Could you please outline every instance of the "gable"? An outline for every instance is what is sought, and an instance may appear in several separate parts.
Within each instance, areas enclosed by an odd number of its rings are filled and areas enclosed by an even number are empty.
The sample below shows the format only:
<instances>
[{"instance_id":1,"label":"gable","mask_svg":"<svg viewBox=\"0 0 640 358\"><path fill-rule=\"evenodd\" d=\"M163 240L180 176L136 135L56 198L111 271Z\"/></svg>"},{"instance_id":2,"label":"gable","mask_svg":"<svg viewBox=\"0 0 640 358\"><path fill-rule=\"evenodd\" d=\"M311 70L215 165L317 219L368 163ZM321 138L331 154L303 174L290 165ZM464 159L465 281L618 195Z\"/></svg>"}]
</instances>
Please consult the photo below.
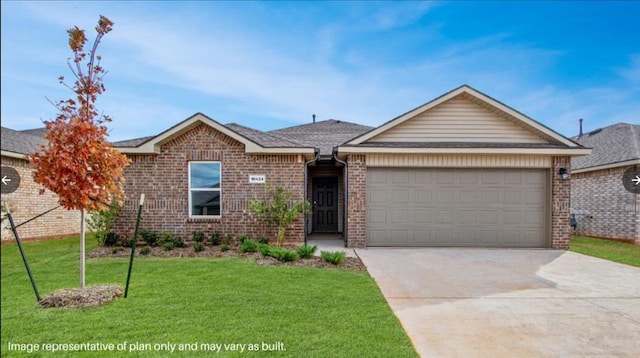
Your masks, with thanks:
<instances>
[{"instance_id":1,"label":"gable","mask_svg":"<svg viewBox=\"0 0 640 358\"><path fill-rule=\"evenodd\" d=\"M492 111L473 100L468 94L461 94L436 106L407 119L383 132L369 139L368 142L407 142L411 143L428 142L507 143L551 143L550 138L545 138L539 134L527 128L516 120L498 111Z\"/></svg>"},{"instance_id":2,"label":"gable","mask_svg":"<svg viewBox=\"0 0 640 358\"><path fill-rule=\"evenodd\" d=\"M123 141L124 145L117 146L118 150L126 154L158 154L162 146L173 141L177 138L181 138L185 134L202 125L210 127L213 130L229 139L244 145L245 153L256 154L300 154L306 157L311 157L316 154L314 148L298 146L293 146L289 143L284 143L280 146L272 147L257 142L264 140L263 136L257 136L248 131L238 132L237 126L227 127L200 113L196 114L155 136L142 141L133 140L129 141Z\"/></svg>"}]
</instances>

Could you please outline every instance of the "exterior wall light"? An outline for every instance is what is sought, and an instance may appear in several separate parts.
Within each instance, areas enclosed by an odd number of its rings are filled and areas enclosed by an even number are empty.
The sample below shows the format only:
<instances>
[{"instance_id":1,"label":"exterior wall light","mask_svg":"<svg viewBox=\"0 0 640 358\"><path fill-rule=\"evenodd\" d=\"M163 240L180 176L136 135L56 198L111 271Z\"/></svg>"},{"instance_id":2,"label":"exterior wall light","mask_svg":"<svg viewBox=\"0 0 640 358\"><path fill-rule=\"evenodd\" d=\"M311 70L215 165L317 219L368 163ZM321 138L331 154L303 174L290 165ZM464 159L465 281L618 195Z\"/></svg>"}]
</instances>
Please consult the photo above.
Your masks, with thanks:
<instances>
[{"instance_id":1,"label":"exterior wall light","mask_svg":"<svg viewBox=\"0 0 640 358\"><path fill-rule=\"evenodd\" d=\"M569 178L569 174L566 168L562 167L559 170L559 175L560 175L562 180L568 180Z\"/></svg>"}]
</instances>

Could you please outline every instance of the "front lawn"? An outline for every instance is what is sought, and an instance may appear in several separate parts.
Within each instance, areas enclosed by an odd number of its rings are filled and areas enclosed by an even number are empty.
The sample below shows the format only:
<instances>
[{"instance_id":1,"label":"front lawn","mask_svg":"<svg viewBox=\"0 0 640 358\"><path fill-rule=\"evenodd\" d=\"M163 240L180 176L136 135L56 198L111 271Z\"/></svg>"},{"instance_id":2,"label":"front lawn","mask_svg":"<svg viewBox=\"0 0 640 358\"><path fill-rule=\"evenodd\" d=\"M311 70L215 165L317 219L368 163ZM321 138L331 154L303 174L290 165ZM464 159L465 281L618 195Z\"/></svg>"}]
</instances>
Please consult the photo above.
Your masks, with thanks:
<instances>
[{"instance_id":1,"label":"front lawn","mask_svg":"<svg viewBox=\"0 0 640 358\"><path fill-rule=\"evenodd\" d=\"M571 238L570 251L572 251L621 263L640 267L640 246L630 244L626 243L580 236L575 236Z\"/></svg>"},{"instance_id":2,"label":"front lawn","mask_svg":"<svg viewBox=\"0 0 640 358\"><path fill-rule=\"evenodd\" d=\"M366 272L298 267L259 267L252 260L235 258L135 258L129 296L103 306L79 309L44 309L38 307L16 245L4 245L2 249L1 273L2 293L2 357L31 356L25 351L38 345L40 353L57 348L59 356L132 356L141 357L174 356L178 357L211 356L213 351L220 350L221 356L262 355L288 357L418 357L399 322L390 309L372 278ZM48 295L57 289L78 287L79 244L77 238L52 241L28 243L24 246L42 296ZM87 259L87 284L125 284L128 259ZM93 352L69 353L77 348L98 349ZM95 247L93 240L87 240L88 251ZM83 347L73 345L82 343L95 344ZM72 346L57 346L68 343Z\"/></svg>"}]
</instances>

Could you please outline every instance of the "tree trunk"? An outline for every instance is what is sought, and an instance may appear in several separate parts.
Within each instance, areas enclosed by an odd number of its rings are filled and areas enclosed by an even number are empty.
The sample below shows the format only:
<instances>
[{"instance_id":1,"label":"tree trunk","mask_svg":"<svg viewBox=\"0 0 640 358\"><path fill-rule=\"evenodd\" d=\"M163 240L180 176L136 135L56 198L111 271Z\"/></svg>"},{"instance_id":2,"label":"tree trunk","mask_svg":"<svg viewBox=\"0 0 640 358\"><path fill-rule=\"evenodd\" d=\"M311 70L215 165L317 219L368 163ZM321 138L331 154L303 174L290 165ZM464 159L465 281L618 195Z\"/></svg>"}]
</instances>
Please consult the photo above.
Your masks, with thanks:
<instances>
[{"instance_id":1,"label":"tree trunk","mask_svg":"<svg viewBox=\"0 0 640 358\"><path fill-rule=\"evenodd\" d=\"M86 210L82 208L81 215L80 241L80 286L83 290L85 287L85 220Z\"/></svg>"}]
</instances>

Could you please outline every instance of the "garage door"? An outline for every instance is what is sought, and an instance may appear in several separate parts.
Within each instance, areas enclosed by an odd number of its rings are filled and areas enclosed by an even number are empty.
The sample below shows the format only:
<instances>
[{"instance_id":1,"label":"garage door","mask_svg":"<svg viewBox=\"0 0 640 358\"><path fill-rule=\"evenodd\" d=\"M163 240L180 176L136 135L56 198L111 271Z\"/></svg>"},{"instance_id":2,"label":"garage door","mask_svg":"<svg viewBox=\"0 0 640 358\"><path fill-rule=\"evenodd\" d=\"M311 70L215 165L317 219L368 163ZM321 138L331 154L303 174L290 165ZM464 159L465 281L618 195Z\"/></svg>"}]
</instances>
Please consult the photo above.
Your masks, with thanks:
<instances>
[{"instance_id":1,"label":"garage door","mask_svg":"<svg viewBox=\"0 0 640 358\"><path fill-rule=\"evenodd\" d=\"M472 247L547 247L547 178L547 171L538 169L524 170L484 169L423 169L369 168L367 172L367 245L372 246L449 246Z\"/></svg>"}]
</instances>

